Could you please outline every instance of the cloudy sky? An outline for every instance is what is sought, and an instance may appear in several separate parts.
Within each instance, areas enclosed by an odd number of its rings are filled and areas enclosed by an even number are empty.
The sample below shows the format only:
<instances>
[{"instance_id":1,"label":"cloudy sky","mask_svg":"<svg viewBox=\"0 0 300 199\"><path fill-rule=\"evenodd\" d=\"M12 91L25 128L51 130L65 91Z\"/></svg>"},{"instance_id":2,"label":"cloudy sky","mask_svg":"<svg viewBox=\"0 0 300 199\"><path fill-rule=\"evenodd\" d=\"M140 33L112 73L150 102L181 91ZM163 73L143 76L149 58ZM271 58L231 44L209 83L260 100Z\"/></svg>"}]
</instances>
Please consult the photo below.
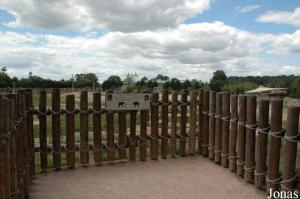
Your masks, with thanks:
<instances>
[{"instance_id":1,"label":"cloudy sky","mask_svg":"<svg viewBox=\"0 0 300 199\"><path fill-rule=\"evenodd\" d=\"M71 77L72 73L92 72L98 74L100 81L112 74L123 76L128 72L135 72L141 77L145 75L151 77L159 73L180 79L193 78L199 79L204 81L208 80L216 69L224 69L228 75L257 75L300 74L300 0L153 0L37 0L0 0L0 67L6 66L10 75L21 77L27 76L28 72L45 77L57 79Z\"/></svg>"}]
</instances>

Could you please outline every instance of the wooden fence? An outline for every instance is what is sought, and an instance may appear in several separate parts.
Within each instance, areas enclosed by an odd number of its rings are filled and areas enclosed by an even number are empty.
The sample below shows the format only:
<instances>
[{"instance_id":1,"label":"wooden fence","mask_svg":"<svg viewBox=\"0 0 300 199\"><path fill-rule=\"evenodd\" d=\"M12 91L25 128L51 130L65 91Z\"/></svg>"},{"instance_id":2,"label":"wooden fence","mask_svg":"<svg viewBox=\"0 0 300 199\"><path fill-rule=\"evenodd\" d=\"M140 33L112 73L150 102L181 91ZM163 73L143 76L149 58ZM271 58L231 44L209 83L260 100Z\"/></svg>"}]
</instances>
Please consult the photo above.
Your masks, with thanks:
<instances>
[{"instance_id":1,"label":"wooden fence","mask_svg":"<svg viewBox=\"0 0 300 199\"><path fill-rule=\"evenodd\" d=\"M81 91L79 107L76 106L76 100L73 94L66 95L65 103L62 107L60 89L53 89L51 96L51 108L47 107L47 94L44 90L39 93L39 106L34 109L31 90L21 90L16 94L3 94L0 98L0 199L15 198L25 198L29 196L29 185L36 171L59 170L63 167L73 168L78 165L87 166L91 164L99 165L104 162L147 160L156 160L160 158L173 158L199 154L243 177L247 182L255 184L258 188L266 190L296 190L299 182L296 164L297 148L300 138L298 133L299 119L299 107L288 106L286 130L283 126L283 99L261 99L257 102L256 96L232 95L227 92L218 92L203 90L189 92L185 89L180 93L176 92L170 93L165 89L161 96L154 92L151 97L151 109L139 111L107 111L102 105L101 93L96 92L92 94L93 101L89 104L87 91ZM284 160L283 171L280 170L280 159ZM80 123L79 133L76 130L76 120ZM34 123L38 125L38 129L34 130ZM51 141L47 133L51 134Z\"/></svg>"}]
</instances>

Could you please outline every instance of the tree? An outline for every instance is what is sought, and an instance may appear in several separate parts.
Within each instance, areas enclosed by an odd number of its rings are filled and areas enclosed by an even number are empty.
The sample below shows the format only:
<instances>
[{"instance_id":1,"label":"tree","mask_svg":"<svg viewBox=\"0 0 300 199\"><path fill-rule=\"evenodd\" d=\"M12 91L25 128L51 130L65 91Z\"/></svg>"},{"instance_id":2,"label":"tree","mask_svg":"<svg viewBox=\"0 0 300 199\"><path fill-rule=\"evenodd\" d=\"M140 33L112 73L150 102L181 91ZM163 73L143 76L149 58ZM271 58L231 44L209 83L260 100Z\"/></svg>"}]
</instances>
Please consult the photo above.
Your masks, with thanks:
<instances>
[{"instance_id":1,"label":"tree","mask_svg":"<svg viewBox=\"0 0 300 199\"><path fill-rule=\"evenodd\" d=\"M225 84L222 88L223 91L228 91L233 92L237 94L240 94L245 92L246 91L254 89L258 86L257 85L253 83L249 82L241 82L237 83L234 84L230 83Z\"/></svg>"},{"instance_id":2,"label":"tree","mask_svg":"<svg viewBox=\"0 0 300 199\"><path fill-rule=\"evenodd\" d=\"M108 79L103 82L102 86L104 90L110 89L114 89L119 87L123 85L120 77L116 75L111 75L113 76L108 77Z\"/></svg>"},{"instance_id":3,"label":"tree","mask_svg":"<svg viewBox=\"0 0 300 199\"><path fill-rule=\"evenodd\" d=\"M158 86L158 85L157 81L156 81L152 79L147 82L147 87L153 89L153 88Z\"/></svg>"},{"instance_id":4,"label":"tree","mask_svg":"<svg viewBox=\"0 0 300 199\"><path fill-rule=\"evenodd\" d=\"M172 90L176 90L177 91L181 89L182 88L182 84L181 84L180 80L179 80L176 78L172 78L169 82L169 86Z\"/></svg>"},{"instance_id":5,"label":"tree","mask_svg":"<svg viewBox=\"0 0 300 199\"><path fill-rule=\"evenodd\" d=\"M92 87L97 84L98 84L98 79L96 75L97 74L91 73L82 73L80 74L75 74L75 82L78 87Z\"/></svg>"},{"instance_id":6,"label":"tree","mask_svg":"<svg viewBox=\"0 0 300 199\"><path fill-rule=\"evenodd\" d=\"M168 81L169 79L169 77L161 74L159 74L154 78L153 79L153 80L158 81L159 80L164 81Z\"/></svg>"},{"instance_id":7,"label":"tree","mask_svg":"<svg viewBox=\"0 0 300 199\"><path fill-rule=\"evenodd\" d=\"M218 70L214 72L213 75L212 79L210 81L210 88L215 91L219 92L225 83L226 83L227 77L224 71L222 70Z\"/></svg>"},{"instance_id":8,"label":"tree","mask_svg":"<svg viewBox=\"0 0 300 199\"><path fill-rule=\"evenodd\" d=\"M12 85L12 81L8 74L7 75L7 71L6 67L2 67L0 71L0 87L11 87Z\"/></svg>"},{"instance_id":9,"label":"tree","mask_svg":"<svg viewBox=\"0 0 300 199\"><path fill-rule=\"evenodd\" d=\"M191 87L191 83L188 79L186 80L182 83L182 87L183 89L187 89Z\"/></svg>"},{"instance_id":10,"label":"tree","mask_svg":"<svg viewBox=\"0 0 300 199\"><path fill-rule=\"evenodd\" d=\"M199 89L202 85L203 83L202 82L195 79L192 79L191 84L191 88L194 89Z\"/></svg>"},{"instance_id":11,"label":"tree","mask_svg":"<svg viewBox=\"0 0 300 199\"><path fill-rule=\"evenodd\" d=\"M291 97L300 98L300 78L296 78L298 79L295 79L292 83L289 88L290 95Z\"/></svg>"},{"instance_id":12,"label":"tree","mask_svg":"<svg viewBox=\"0 0 300 199\"><path fill-rule=\"evenodd\" d=\"M122 90L126 92L133 92L135 88L135 84L137 77L138 77L136 73L132 74L134 73L127 73L125 78L123 82L124 82L124 85Z\"/></svg>"}]
</instances>

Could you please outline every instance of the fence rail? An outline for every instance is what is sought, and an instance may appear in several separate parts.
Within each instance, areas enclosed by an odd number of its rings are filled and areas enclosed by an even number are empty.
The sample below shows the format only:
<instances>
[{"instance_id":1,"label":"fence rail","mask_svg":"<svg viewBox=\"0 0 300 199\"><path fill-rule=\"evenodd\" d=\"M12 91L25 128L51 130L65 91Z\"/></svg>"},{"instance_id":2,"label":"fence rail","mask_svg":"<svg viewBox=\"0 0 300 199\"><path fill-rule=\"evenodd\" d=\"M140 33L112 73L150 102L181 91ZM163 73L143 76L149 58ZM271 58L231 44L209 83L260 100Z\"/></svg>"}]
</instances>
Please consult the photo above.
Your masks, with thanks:
<instances>
[{"instance_id":1,"label":"fence rail","mask_svg":"<svg viewBox=\"0 0 300 199\"><path fill-rule=\"evenodd\" d=\"M29 196L29 188L32 178L37 171L45 172L51 169L59 170L63 167L73 168L77 165L87 166L91 164L99 165L103 162L110 162L118 160L145 161L149 159L156 160L160 158L173 158L181 156L200 154L236 173L250 183L254 183L258 188L266 190L270 187L274 190L296 190L299 183L299 177L296 166L297 148L300 138L298 131L299 121L299 107L289 106L287 120L286 129L283 128L283 101L279 99L261 99L257 100L256 96L232 95L227 92L218 92L203 90L190 92L186 90L170 93L165 89L161 96L154 92L151 97L151 110L131 111L109 111L102 107L101 93L97 92L92 94L93 102L89 104L87 91L80 91L80 105L76 107L75 94L66 94L65 105L61 104L60 89L52 89L51 108L47 108L47 93L42 89L39 94L39 107L33 107L33 98L31 89L17 91L17 93L0 94L0 199L15 198L25 198ZM284 160L283 172L280 169L280 159ZM79 132L75 131L76 122L79 122ZM88 132L91 127L93 132ZM51 128L49 133L49 124Z\"/></svg>"}]
</instances>

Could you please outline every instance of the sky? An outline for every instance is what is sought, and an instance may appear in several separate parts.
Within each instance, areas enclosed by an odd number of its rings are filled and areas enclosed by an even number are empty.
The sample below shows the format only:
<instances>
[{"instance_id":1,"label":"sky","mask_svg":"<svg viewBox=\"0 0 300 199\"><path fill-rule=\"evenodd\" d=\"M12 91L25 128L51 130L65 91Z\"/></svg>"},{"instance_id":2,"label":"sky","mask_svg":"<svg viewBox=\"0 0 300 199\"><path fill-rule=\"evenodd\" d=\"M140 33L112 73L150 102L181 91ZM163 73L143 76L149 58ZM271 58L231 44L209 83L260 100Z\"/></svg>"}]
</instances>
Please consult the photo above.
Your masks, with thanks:
<instances>
[{"instance_id":1,"label":"sky","mask_svg":"<svg viewBox=\"0 0 300 199\"><path fill-rule=\"evenodd\" d=\"M7 67L9 75L19 77L27 77L29 72L46 78L59 79L69 79L73 74L90 72L96 73L101 81L112 75L118 75L124 78L127 73L137 73L140 78L144 76L151 77L162 74L181 79L195 79L206 81L211 78L215 70L224 70L228 76L236 75L240 76L255 75L300 75L300 0L151 0L49 0L45 1L37 0L0 0L0 67Z\"/></svg>"}]
</instances>

